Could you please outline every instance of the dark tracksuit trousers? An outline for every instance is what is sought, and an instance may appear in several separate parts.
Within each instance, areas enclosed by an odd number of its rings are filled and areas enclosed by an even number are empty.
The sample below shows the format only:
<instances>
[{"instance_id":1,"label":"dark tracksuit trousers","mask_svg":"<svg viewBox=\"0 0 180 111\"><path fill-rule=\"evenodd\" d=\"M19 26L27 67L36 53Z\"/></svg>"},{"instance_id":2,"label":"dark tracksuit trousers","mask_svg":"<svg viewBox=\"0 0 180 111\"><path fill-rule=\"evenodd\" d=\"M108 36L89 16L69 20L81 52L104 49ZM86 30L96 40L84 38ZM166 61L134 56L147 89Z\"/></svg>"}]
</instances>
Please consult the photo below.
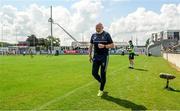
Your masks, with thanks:
<instances>
[{"instance_id":1,"label":"dark tracksuit trousers","mask_svg":"<svg viewBox=\"0 0 180 111\"><path fill-rule=\"evenodd\" d=\"M106 81L106 71L108 63L108 58L109 60L108 55L94 55L93 59L92 74L96 80L100 83L100 90L103 91L104 89L104 88ZM99 74L98 71L99 73L99 68L101 73L100 72L100 76Z\"/></svg>"}]
</instances>

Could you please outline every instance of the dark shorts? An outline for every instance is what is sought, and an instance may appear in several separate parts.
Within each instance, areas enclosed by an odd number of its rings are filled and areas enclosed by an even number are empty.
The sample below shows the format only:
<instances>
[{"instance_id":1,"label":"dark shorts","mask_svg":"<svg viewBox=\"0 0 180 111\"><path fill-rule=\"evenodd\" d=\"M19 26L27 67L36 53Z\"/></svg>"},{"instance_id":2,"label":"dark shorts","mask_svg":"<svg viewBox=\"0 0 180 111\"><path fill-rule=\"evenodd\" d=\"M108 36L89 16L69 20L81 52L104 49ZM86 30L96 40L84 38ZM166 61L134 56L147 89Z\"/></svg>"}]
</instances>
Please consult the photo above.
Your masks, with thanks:
<instances>
[{"instance_id":1,"label":"dark shorts","mask_svg":"<svg viewBox=\"0 0 180 111\"><path fill-rule=\"evenodd\" d=\"M130 53L129 55L129 59L134 59L134 55L136 55L134 53Z\"/></svg>"},{"instance_id":2,"label":"dark shorts","mask_svg":"<svg viewBox=\"0 0 180 111\"><path fill-rule=\"evenodd\" d=\"M109 55L94 55L93 58L94 61L102 61L102 62L106 61L106 60L108 56Z\"/></svg>"}]
</instances>

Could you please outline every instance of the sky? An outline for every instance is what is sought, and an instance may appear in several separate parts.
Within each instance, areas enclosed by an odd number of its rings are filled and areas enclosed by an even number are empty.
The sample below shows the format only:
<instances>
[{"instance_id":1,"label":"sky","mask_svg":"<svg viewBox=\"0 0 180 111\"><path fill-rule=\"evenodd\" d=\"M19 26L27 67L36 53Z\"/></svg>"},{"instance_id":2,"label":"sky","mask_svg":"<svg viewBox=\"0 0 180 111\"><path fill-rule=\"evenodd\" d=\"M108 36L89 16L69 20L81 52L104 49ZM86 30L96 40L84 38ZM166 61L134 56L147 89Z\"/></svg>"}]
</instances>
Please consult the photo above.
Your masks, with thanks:
<instances>
[{"instance_id":1,"label":"sky","mask_svg":"<svg viewBox=\"0 0 180 111\"><path fill-rule=\"evenodd\" d=\"M127 41L131 39L139 45L144 45L146 41L152 32L158 32L163 30L172 29L180 29L180 0L0 0L0 23L1 21L0 41L5 41L14 43L18 41L26 40L28 35L35 34L39 38L44 38L50 35L50 24L48 23L49 13L49 8L52 4L53 8L53 19L67 30L79 41L89 41L91 36L95 31L95 25L100 22L104 24L105 29L104 30L110 33L114 41L118 42ZM55 25L53 25L53 35L61 39L61 45L71 45L72 40L58 27Z\"/></svg>"}]
</instances>

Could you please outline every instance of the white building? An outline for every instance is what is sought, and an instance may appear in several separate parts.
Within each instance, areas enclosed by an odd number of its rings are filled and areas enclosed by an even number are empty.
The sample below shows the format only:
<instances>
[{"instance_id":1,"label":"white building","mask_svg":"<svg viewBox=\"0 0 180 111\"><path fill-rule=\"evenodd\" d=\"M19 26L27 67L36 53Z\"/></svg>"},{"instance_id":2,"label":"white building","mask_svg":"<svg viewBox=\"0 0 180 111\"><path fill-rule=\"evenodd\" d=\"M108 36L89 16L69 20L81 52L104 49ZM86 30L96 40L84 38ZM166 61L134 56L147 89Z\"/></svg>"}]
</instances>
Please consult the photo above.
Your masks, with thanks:
<instances>
[{"instance_id":1,"label":"white building","mask_svg":"<svg viewBox=\"0 0 180 111\"><path fill-rule=\"evenodd\" d=\"M163 40L169 39L176 40L180 40L180 30L167 30L163 32Z\"/></svg>"},{"instance_id":2,"label":"white building","mask_svg":"<svg viewBox=\"0 0 180 111\"><path fill-rule=\"evenodd\" d=\"M152 34L149 46L148 47L148 53L149 51L152 55L159 56L163 53L161 52L168 51L173 47L176 45L180 44L180 30L164 30L166 31L162 31L157 33L152 33Z\"/></svg>"},{"instance_id":3,"label":"white building","mask_svg":"<svg viewBox=\"0 0 180 111\"><path fill-rule=\"evenodd\" d=\"M80 43L76 42L72 42L71 44L72 48L80 47L78 48L84 49L89 48L90 42L78 42ZM115 48L118 49L126 49L128 47L128 43L126 42L114 42Z\"/></svg>"},{"instance_id":4,"label":"white building","mask_svg":"<svg viewBox=\"0 0 180 111\"><path fill-rule=\"evenodd\" d=\"M114 42L115 48L116 49L126 49L128 47L128 43L126 42Z\"/></svg>"},{"instance_id":5,"label":"white building","mask_svg":"<svg viewBox=\"0 0 180 111\"><path fill-rule=\"evenodd\" d=\"M175 40L179 41L180 39L180 30L165 30L167 31L163 31L156 33L152 33L151 40L152 41L154 42L164 40Z\"/></svg>"},{"instance_id":6,"label":"white building","mask_svg":"<svg viewBox=\"0 0 180 111\"><path fill-rule=\"evenodd\" d=\"M86 49L89 48L90 42L75 42L75 41L71 43L71 45L73 49L78 47L82 49Z\"/></svg>"}]
</instances>

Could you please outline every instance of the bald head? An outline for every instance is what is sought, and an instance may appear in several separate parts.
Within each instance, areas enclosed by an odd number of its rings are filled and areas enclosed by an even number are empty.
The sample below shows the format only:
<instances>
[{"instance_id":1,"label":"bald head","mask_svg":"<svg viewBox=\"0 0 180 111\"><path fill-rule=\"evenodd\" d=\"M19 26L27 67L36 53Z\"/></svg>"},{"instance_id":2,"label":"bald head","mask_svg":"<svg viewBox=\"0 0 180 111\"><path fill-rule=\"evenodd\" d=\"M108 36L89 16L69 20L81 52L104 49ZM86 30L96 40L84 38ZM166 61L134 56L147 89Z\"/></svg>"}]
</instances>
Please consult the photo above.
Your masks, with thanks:
<instances>
[{"instance_id":1,"label":"bald head","mask_svg":"<svg viewBox=\"0 0 180 111\"><path fill-rule=\"evenodd\" d=\"M97 33L101 33L103 30L103 24L102 23L98 23L96 26L96 31Z\"/></svg>"}]
</instances>

